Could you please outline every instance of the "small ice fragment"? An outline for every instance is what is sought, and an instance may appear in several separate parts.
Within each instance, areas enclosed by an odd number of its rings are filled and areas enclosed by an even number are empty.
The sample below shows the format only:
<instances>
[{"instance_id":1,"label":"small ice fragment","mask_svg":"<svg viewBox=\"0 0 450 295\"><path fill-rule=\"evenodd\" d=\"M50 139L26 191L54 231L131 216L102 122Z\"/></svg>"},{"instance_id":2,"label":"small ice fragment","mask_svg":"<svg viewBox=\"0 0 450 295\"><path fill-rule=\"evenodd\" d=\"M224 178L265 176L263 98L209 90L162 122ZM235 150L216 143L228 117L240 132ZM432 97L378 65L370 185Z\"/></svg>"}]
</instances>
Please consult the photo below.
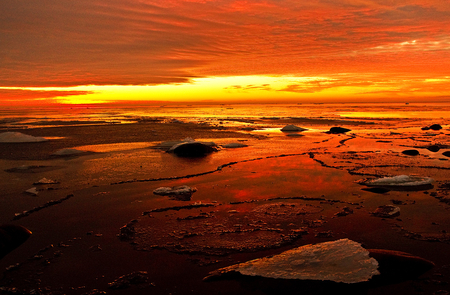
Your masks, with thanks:
<instances>
[{"instance_id":1,"label":"small ice fragment","mask_svg":"<svg viewBox=\"0 0 450 295\"><path fill-rule=\"evenodd\" d=\"M3 132L5 133L0 133L0 143L26 143L39 142L43 142L48 141L48 139L41 137L37 137L29 135L24 134L19 132Z\"/></svg>"},{"instance_id":2,"label":"small ice fragment","mask_svg":"<svg viewBox=\"0 0 450 295\"><path fill-rule=\"evenodd\" d=\"M57 181L45 178L43 178L38 181L32 184L36 185L51 184L56 184L60 183L58 182Z\"/></svg>"},{"instance_id":3,"label":"small ice fragment","mask_svg":"<svg viewBox=\"0 0 450 295\"><path fill-rule=\"evenodd\" d=\"M385 218L389 218L394 217L400 215L400 208L392 205L387 205L383 206L380 206L371 214L377 217Z\"/></svg>"},{"instance_id":4,"label":"small ice fragment","mask_svg":"<svg viewBox=\"0 0 450 295\"><path fill-rule=\"evenodd\" d=\"M184 185L180 186L170 187L161 187L154 190L153 193L159 195L176 195L187 194L191 194L197 191L197 188L192 188L188 186Z\"/></svg>"},{"instance_id":5,"label":"small ice fragment","mask_svg":"<svg viewBox=\"0 0 450 295\"><path fill-rule=\"evenodd\" d=\"M36 187L32 187L34 188L31 188L25 191L26 193L36 196L38 195L38 192Z\"/></svg>"}]
</instances>

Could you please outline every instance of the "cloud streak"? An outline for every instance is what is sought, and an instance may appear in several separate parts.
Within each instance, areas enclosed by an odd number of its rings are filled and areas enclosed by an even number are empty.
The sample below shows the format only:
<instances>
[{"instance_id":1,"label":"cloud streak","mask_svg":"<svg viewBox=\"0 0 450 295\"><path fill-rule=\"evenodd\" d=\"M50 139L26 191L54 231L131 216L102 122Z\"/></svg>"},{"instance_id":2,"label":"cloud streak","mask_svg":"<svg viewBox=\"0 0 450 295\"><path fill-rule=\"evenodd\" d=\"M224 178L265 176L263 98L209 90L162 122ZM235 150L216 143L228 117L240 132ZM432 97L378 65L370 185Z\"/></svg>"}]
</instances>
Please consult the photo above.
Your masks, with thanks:
<instances>
[{"instance_id":1,"label":"cloud streak","mask_svg":"<svg viewBox=\"0 0 450 295\"><path fill-rule=\"evenodd\" d=\"M9 12L0 14L0 87L62 87L82 85L152 85L190 82L195 78L215 76L273 75L312 76L331 76L349 72L354 76L341 83L349 85L364 85L365 81L360 81L358 74L369 73L380 76L417 76L442 77L450 66L450 7L444 1L404 0L393 1L347 0L338 1L330 0L297 1L291 0L172 0L164 1L132 0L81 0L77 1L61 0L31 1L21 0L1 0L0 11ZM307 86L287 85L285 91L301 92L318 91L328 86L320 84Z\"/></svg>"}]
</instances>

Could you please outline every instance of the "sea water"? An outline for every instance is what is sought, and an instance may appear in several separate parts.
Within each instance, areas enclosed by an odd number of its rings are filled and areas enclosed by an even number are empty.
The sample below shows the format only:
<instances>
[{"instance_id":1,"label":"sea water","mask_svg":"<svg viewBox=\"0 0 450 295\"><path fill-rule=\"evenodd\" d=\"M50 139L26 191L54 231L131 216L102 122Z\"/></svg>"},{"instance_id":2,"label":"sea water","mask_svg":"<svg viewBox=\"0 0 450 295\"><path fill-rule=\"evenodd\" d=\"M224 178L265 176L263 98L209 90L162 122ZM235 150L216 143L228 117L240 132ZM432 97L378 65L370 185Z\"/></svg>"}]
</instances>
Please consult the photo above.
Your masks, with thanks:
<instances>
[{"instance_id":1,"label":"sea water","mask_svg":"<svg viewBox=\"0 0 450 295\"><path fill-rule=\"evenodd\" d=\"M368 122L391 125L392 122L416 126L429 124L432 122L447 125L450 119L450 103L336 103L334 104L250 104L194 105L129 105L116 106L104 105L76 106L67 105L30 108L20 107L7 107L0 110L0 127L12 129L58 126L89 124L110 124L131 123L148 120L169 120L174 119L184 122L198 122L219 123L225 126L246 126L253 123L253 120L268 119L279 120L282 125L283 120L290 119L337 120Z\"/></svg>"}]
</instances>

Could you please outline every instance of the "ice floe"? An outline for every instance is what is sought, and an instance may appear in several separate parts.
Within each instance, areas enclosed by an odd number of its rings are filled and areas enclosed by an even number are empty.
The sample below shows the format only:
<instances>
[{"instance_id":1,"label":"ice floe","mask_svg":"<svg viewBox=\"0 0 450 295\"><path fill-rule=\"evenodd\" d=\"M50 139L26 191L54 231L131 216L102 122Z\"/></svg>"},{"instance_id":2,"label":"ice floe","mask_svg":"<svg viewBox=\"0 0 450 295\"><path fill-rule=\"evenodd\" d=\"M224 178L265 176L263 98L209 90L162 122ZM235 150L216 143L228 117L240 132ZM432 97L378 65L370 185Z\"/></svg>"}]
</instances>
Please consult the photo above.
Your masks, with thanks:
<instances>
[{"instance_id":1,"label":"ice floe","mask_svg":"<svg viewBox=\"0 0 450 295\"><path fill-rule=\"evenodd\" d=\"M190 187L186 185L181 185L183 186L167 187L160 187L154 190L153 193L159 195L174 195L191 194L197 191L197 188L193 187Z\"/></svg>"},{"instance_id":2,"label":"ice floe","mask_svg":"<svg viewBox=\"0 0 450 295\"><path fill-rule=\"evenodd\" d=\"M398 176L378 178L379 179L369 180L362 183L366 185L371 186L394 187L405 187L422 186L431 185L435 181L431 178L427 177L412 176L406 175L398 175Z\"/></svg>"},{"instance_id":3,"label":"ice floe","mask_svg":"<svg viewBox=\"0 0 450 295\"><path fill-rule=\"evenodd\" d=\"M0 133L0 143L24 143L43 142L48 141L48 139L41 137L37 137L29 135L24 134L19 132L3 132L5 133Z\"/></svg>"},{"instance_id":4,"label":"ice floe","mask_svg":"<svg viewBox=\"0 0 450 295\"><path fill-rule=\"evenodd\" d=\"M369 257L369 251L363 248L360 243L355 242L348 239L342 239L336 241L326 242L312 245L312 244L286 251L280 254L253 260L217 270L217 271L210 273L210 276L218 276L231 272L238 272L244 275L281 279L315 280L324 281L332 281L340 283L356 283L368 281L375 275L379 275L378 266L378 262L373 258Z\"/></svg>"},{"instance_id":5,"label":"ice floe","mask_svg":"<svg viewBox=\"0 0 450 295\"><path fill-rule=\"evenodd\" d=\"M59 184L59 182L57 181L45 178L43 178L38 181L32 184L37 185L52 184Z\"/></svg>"}]
</instances>

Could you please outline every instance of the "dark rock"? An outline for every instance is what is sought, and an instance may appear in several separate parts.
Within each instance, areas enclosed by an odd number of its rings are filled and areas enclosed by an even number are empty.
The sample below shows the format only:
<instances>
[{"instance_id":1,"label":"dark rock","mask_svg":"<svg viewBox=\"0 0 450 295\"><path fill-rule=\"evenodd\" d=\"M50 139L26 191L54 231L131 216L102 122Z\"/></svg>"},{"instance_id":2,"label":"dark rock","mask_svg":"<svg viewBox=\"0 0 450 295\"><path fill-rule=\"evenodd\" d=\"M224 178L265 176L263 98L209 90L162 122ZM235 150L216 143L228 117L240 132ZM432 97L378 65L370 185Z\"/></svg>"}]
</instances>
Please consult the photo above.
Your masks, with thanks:
<instances>
[{"instance_id":1,"label":"dark rock","mask_svg":"<svg viewBox=\"0 0 450 295\"><path fill-rule=\"evenodd\" d=\"M0 259L19 246L23 243L29 238L32 233L24 227L17 225L4 224L0 226Z\"/></svg>"},{"instance_id":2,"label":"dark rock","mask_svg":"<svg viewBox=\"0 0 450 295\"><path fill-rule=\"evenodd\" d=\"M216 147L204 143L198 142L183 142L172 147L169 151L177 155L177 156L186 157L201 157L213 152L217 151Z\"/></svg>"},{"instance_id":3,"label":"dark rock","mask_svg":"<svg viewBox=\"0 0 450 295\"><path fill-rule=\"evenodd\" d=\"M369 249L369 256L377 260L379 264L380 278L386 281L394 281L411 280L431 269L436 265L433 262L408 253L397 251L377 249Z\"/></svg>"},{"instance_id":4,"label":"dark rock","mask_svg":"<svg viewBox=\"0 0 450 295\"><path fill-rule=\"evenodd\" d=\"M438 124L434 124L429 127L431 130L435 130L435 131L443 129L442 128L442 126Z\"/></svg>"},{"instance_id":5,"label":"dark rock","mask_svg":"<svg viewBox=\"0 0 450 295\"><path fill-rule=\"evenodd\" d=\"M442 154L447 157L450 157L450 151L445 151L447 152L443 152Z\"/></svg>"},{"instance_id":6,"label":"dark rock","mask_svg":"<svg viewBox=\"0 0 450 295\"><path fill-rule=\"evenodd\" d=\"M401 152L403 153L402 154L413 156L419 155L419 151L415 150L405 150Z\"/></svg>"},{"instance_id":7,"label":"dark rock","mask_svg":"<svg viewBox=\"0 0 450 295\"><path fill-rule=\"evenodd\" d=\"M441 148L437 145L432 145L426 148L428 149L428 150L432 152L438 152L440 149Z\"/></svg>"},{"instance_id":8,"label":"dark rock","mask_svg":"<svg viewBox=\"0 0 450 295\"><path fill-rule=\"evenodd\" d=\"M434 124L430 126L422 127L421 129L425 131L430 130L430 129L435 131L443 129L441 128L443 127L439 124Z\"/></svg>"},{"instance_id":9,"label":"dark rock","mask_svg":"<svg viewBox=\"0 0 450 295\"><path fill-rule=\"evenodd\" d=\"M351 130L346 128L340 127L333 127L326 133L333 134L341 134L351 131Z\"/></svg>"}]
</instances>

